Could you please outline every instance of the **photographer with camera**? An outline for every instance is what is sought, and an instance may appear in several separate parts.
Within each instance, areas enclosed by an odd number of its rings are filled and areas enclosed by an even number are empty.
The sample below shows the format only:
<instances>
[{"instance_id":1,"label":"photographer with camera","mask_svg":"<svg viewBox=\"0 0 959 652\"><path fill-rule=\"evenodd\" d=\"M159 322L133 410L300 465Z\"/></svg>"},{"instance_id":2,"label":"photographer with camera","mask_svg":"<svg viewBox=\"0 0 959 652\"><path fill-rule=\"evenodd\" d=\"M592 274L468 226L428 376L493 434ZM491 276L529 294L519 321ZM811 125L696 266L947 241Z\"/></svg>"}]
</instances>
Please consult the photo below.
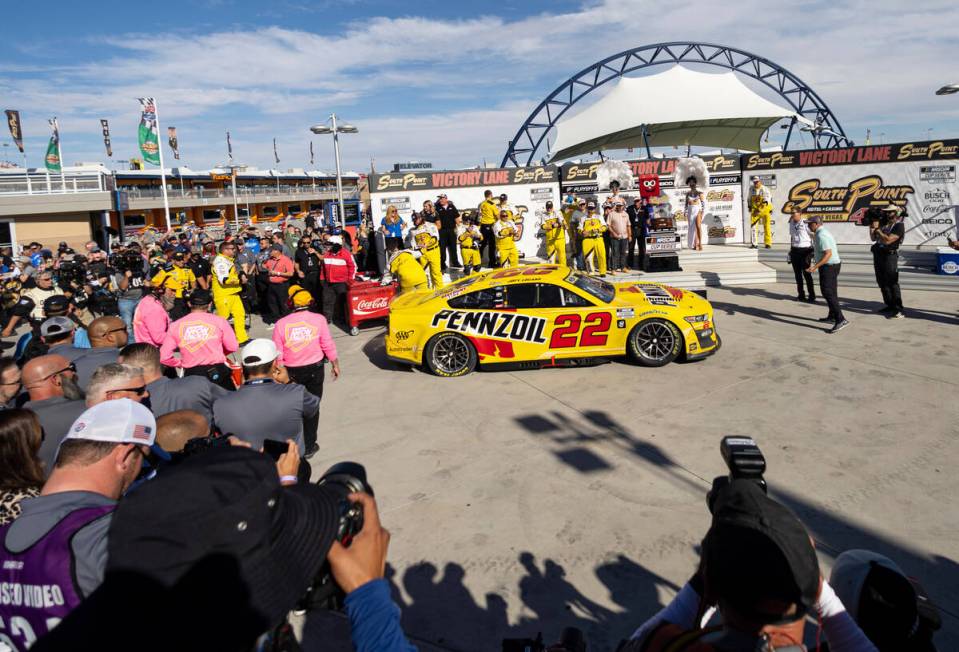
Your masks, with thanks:
<instances>
[{"instance_id":1,"label":"photographer with camera","mask_svg":"<svg viewBox=\"0 0 959 652\"><path fill-rule=\"evenodd\" d=\"M142 256L139 245L133 242L116 253L113 260L114 273L113 282L117 290L118 314L126 325L130 341L134 341L134 318L138 304L144 296L146 275L148 269Z\"/></svg>"},{"instance_id":2,"label":"photographer with camera","mask_svg":"<svg viewBox=\"0 0 959 652\"><path fill-rule=\"evenodd\" d=\"M802 651L807 614L816 616L833 652L876 652L876 648L848 614L828 582L822 578L813 544L808 532L792 512L767 496L763 476L765 461L753 439L727 436L720 447L731 475L715 479L706 501L712 514L712 525L703 540L699 568L670 604L640 627L620 650L651 652L709 651L726 652L772 652L776 650ZM723 624L712 627L704 626L718 609Z\"/></svg>"},{"instance_id":3,"label":"photographer with camera","mask_svg":"<svg viewBox=\"0 0 959 652\"><path fill-rule=\"evenodd\" d=\"M894 204L889 204L883 209L882 214L874 217L869 225L870 239L874 241L872 248L874 267L877 282L886 306L878 311L891 319L899 319L904 318L898 270L898 252L905 235L905 228L903 223L904 213L902 208Z\"/></svg>"},{"instance_id":4,"label":"photographer with camera","mask_svg":"<svg viewBox=\"0 0 959 652\"><path fill-rule=\"evenodd\" d=\"M336 588L342 594L354 646L358 652L413 652L401 629L399 608L392 602L384 573L390 534L380 523L376 502L364 478L354 477L351 471L364 469L354 464L335 465L318 484L280 485L276 467L268 456L242 447L224 446L200 451L171 467L121 500L114 514L108 544L106 579L101 588L32 648L36 651L64 649L129 649L131 639L139 650L203 649L233 651L299 649L285 618L307 594ZM148 638L142 636L142 613L149 613L152 621L171 625L152 629Z\"/></svg>"}]
</instances>

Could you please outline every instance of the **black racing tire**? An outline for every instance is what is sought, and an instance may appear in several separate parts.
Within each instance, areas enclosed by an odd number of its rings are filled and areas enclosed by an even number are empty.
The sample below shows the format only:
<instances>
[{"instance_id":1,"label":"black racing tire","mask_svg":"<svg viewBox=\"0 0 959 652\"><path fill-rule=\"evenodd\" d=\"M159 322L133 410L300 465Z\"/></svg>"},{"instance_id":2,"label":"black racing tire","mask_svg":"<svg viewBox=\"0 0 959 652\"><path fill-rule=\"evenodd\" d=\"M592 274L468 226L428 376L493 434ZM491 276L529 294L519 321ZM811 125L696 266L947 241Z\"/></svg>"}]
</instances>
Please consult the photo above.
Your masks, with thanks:
<instances>
[{"instance_id":1,"label":"black racing tire","mask_svg":"<svg viewBox=\"0 0 959 652\"><path fill-rule=\"evenodd\" d=\"M646 367L661 367L677 359L685 350L685 344L683 336L679 329L671 322L665 319L653 318L642 321L634 326L627 339L627 353L632 361Z\"/></svg>"},{"instance_id":2,"label":"black racing tire","mask_svg":"<svg viewBox=\"0 0 959 652\"><path fill-rule=\"evenodd\" d=\"M443 332L431 338L425 348L423 358L425 367L434 375L445 377L456 377L465 375L475 370L478 363L478 355L472 343L460 334L449 332Z\"/></svg>"}]
</instances>

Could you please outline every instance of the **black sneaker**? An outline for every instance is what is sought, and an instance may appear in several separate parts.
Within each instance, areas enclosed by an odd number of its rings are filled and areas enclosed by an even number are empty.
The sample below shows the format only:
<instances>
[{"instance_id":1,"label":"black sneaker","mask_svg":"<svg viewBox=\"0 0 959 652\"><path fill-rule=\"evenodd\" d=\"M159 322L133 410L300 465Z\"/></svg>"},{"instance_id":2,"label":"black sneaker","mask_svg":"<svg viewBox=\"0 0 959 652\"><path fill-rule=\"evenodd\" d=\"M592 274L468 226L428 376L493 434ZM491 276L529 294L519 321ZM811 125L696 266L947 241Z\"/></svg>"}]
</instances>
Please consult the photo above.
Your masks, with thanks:
<instances>
[{"instance_id":1,"label":"black sneaker","mask_svg":"<svg viewBox=\"0 0 959 652\"><path fill-rule=\"evenodd\" d=\"M849 325L849 321L844 319L841 321L836 323L833 328L828 331L829 334L832 334L836 333L844 328Z\"/></svg>"},{"instance_id":2,"label":"black sneaker","mask_svg":"<svg viewBox=\"0 0 959 652\"><path fill-rule=\"evenodd\" d=\"M814 296L809 296L806 300L807 302L811 304L815 304L816 302L816 297Z\"/></svg>"},{"instance_id":3,"label":"black sneaker","mask_svg":"<svg viewBox=\"0 0 959 652\"><path fill-rule=\"evenodd\" d=\"M885 314L893 312L895 312L894 308L887 306L883 306L885 307L875 310L874 312L878 314Z\"/></svg>"},{"instance_id":4,"label":"black sneaker","mask_svg":"<svg viewBox=\"0 0 959 652\"><path fill-rule=\"evenodd\" d=\"M818 321L823 323L830 322L835 322L835 318L831 316L826 316L828 317L819 318Z\"/></svg>"},{"instance_id":5,"label":"black sneaker","mask_svg":"<svg viewBox=\"0 0 959 652\"><path fill-rule=\"evenodd\" d=\"M318 443L314 443L307 448L303 457L306 459L310 459L318 452L320 448Z\"/></svg>"},{"instance_id":6,"label":"black sneaker","mask_svg":"<svg viewBox=\"0 0 959 652\"><path fill-rule=\"evenodd\" d=\"M807 298L805 294L801 294L796 297L796 300L802 302L806 302L807 300Z\"/></svg>"},{"instance_id":7,"label":"black sneaker","mask_svg":"<svg viewBox=\"0 0 959 652\"><path fill-rule=\"evenodd\" d=\"M895 312L891 313L887 315L887 318L892 319L903 319L905 316L903 312L898 310Z\"/></svg>"}]
</instances>

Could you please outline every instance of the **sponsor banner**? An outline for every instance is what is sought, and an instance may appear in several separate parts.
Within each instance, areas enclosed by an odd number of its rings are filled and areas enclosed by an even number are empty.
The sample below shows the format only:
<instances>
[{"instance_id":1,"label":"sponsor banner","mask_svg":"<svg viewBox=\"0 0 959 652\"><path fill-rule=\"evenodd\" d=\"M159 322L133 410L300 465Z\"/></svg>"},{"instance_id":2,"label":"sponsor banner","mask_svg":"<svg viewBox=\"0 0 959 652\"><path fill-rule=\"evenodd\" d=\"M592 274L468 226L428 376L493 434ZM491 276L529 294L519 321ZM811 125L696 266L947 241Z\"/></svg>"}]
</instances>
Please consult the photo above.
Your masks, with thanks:
<instances>
[{"instance_id":1,"label":"sponsor banner","mask_svg":"<svg viewBox=\"0 0 959 652\"><path fill-rule=\"evenodd\" d=\"M436 201L438 193L443 192L462 214L476 215L484 197L484 191L489 189L497 199L500 194L506 194L517 224L516 245L520 255L527 258L545 255L545 245L537 236L535 226L537 215L545 209L545 202L552 201L557 208L560 202L559 185L559 168L554 166L512 168L392 173L371 175L371 211L374 225L380 225L390 204L396 206L402 219L411 227L411 212L421 210L425 201Z\"/></svg>"},{"instance_id":2,"label":"sponsor banner","mask_svg":"<svg viewBox=\"0 0 959 652\"><path fill-rule=\"evenodd\" d=\"M706 201L703 229L707 244L731 244L744 242L744 234L748 232L744 227L742 188L739 155L711 155L700 157L706 163L710 177L710 186L706 193ZM687 186L676 188L674 175L677 158L653 159L626 160L637 180L643 175L655 175L659 177L660 196L652 199L657 215L673 217L683 246L688 242L688 224L684 211ZM574 192L580 195L592 196L601 203L608 194L605 189L599 190L596 181L596 171L601 162L565 164L562 169L562 187L564 194ZM628 206L632 204L632 197L639 193L637 189L622 193L627 197Z\"/></svg>"},{"instance_id":3,"label":"sponsor banner","mask_svg":"<svg viewBox=\"0 0 959 652\"><path fill-rule=\"evenodd\" d=\"M103 139L107 155L107 156L112 158L112 146L109 127L108 120L106 119L102 119L100 120L102 131Z\"/></svg>"},{"instance_id":4,"label":"sponsor banner","mask_svg":"<svg viewBox=\"0 0 959 652\"><path fill-rule=\"evenodd\" d=\"M21 154L24 153L23 139L21 117L20 119L19 111L13 110L6 110L5 112L9 129L14 142Z\"/></svg>"},{"instance_id":5,"label":"sponsor banner","mask_svg":"<svg viewBox=\"0 0 959 652\"><path fill-rule=\"evenodd\" d=\"M151 98L139 98L142 108L141 119L138 128L138 141L140 150L144 160L154 165L160 165L160 154L155 101Z\"/></svg>"},{"instance_id":6,"label":"sponsor banner","mask_svg":"<svg viewBox=\"0 0 959 652\"><path fill-rule=\"evenodd\" d=\"M172 126L170 126L167 131L168 133L168 144L174 155L174 159L179 160L180 156L178 146L178 139L177 135L176 128Z\"/></svg>"},{"instance_id":7,"label":"sponsor banner","mask_svg":"<svg viewBox=\"0 0 959 652\"><path fill-rule=\"evenodd\" d=\"M882 145L873 145L860 147L748 154L742 156L742 169L746 171L830 166L859 165L874 163L890 163L920 161L959 159L959 139L952 139Z\"/></svg>"},{"instance_id":8,"label":"sponsor banner","mask_svg":"<svg viewBox=\"0 0 959 652\"><path fill-rule=\"evenodd\" d=\"M788 216L795 208L808 215L820 216L839 244L871 244L867 228L857 223L869 208L893 204L905 208L906 245L944 246L948 239L957 237L957 206L959 202L959 185L956 180L956 169L959 165L959 153L952 161L942 158L933 166L919 160L882 163L845 164L765 170L759 175L771 192L773 208L773 240L777 243L789 243ZM747 189L754 176L745 172L742 186ZM905 146L891 146L894 154Z\"/></svg>"},{"instance_id":9,"label":"sponsor banner","mask_svg":"<svg viewBox=\"0 0 959 652\"><path fill-rule=\"evenodd\" d=\"M52 120L48 120L52 133L44 159L46 169L51 172L62 172L62 164L60 152L60 138L57 118L53 118Z\"/></svg>"},{"instance_id":10,"label":"sponsor banner","mask_svg":"<svg viewBox=\"0 0 959 652\"><path fill-rule=\"evenodd\" d=\"M492 188L492 186L504 186L537 183L542 184L556 183L559 178L559 167L552 165L547 166L508 168L416 172L397 172L371 175L372 181L370 188L371 193L414 190L451 189L474 187Z\"/></svg>"}]
</instances>

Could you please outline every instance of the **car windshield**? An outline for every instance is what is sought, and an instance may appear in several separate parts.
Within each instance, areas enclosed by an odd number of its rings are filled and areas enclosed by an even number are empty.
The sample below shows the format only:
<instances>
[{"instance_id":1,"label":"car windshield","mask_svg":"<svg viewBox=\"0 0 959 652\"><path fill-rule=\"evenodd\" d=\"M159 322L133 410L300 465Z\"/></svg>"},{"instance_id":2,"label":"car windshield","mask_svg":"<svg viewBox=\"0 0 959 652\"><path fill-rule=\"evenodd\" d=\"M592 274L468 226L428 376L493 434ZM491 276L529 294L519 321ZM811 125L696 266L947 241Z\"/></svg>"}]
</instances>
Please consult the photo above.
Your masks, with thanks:
<instances>
[{"instance_id":1,"label":"car windshield","mask_svg":"<svg viewBox=\"0 0 959 652\"><path fill-rule=\"evenodd\" d=\"M611 302L615 296L615 286L598 278L577 271L573 271L566 277L565 281L588 293L602 302L607 303Z\"/></svg>"}]
</instances>

